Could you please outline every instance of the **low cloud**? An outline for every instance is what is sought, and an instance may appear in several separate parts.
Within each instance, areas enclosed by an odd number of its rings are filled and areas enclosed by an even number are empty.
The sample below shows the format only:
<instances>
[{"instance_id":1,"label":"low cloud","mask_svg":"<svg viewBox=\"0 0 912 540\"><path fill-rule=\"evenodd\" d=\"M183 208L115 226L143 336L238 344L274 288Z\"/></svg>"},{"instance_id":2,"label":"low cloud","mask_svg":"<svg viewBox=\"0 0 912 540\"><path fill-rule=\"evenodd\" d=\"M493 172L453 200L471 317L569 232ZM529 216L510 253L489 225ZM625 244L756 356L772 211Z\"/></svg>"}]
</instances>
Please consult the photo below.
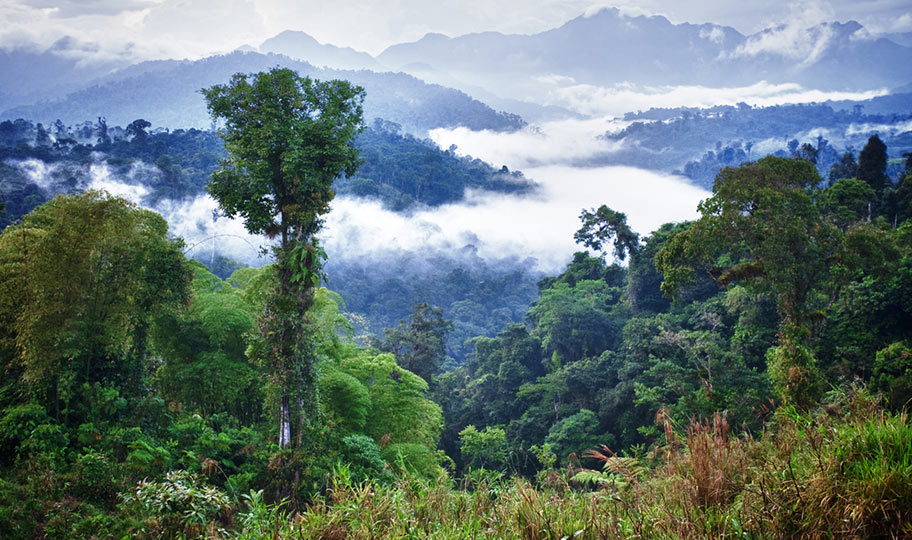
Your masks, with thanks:
<instances>
[{"instance_id":1,"label":"low cloud","mask_svg":"<svg viewBox=\"0 0 912 540\"><path fill-rule=\"evenodd\" d=\"M646 110L652 107L710 107L716 105L732 105L742 102L757 106L769 106L787 103L800 103L821 102L829 100L864 100L888 94L888 88L858 92L830 92L805 88L796 83L773 84L763 81L743 87L715 88L700 86L661 86L655 87L641 86L625 83L609 86L598 86L586 84L571 85L549 89L544 104L559 106L590 116L621 115L627 111Z\"/></svg>"},{"instance_id":2,"label":"low cloud","mask_svg":"<svg viewBox=\"0 0 912 540\"><path fill-rule=\"evenodd\" d=\"M468 248L487 260L534 258L536 270L552 273L560 272L573 253L582 248L573 242L573 233L581 226L578 217L581 210L605 204L627 214L630 227L642 234L648 234L665 222L691 219L697 217L696 206L709 193L675 177L628 167L607 167L583 169L568 166L554 165L525 170L526 175L542 185L536 196L520 197L479 192L470 192L465 201L419 212L407 216L384 210L378 202L351 198L340 198L334 201L323 234L329 257L378 257L388 250L457 252Z\"/></svg>"},{"instance_id":3,"label":"low cloud","mask_svg":"<svg viewBox=\"0 0 912 540\"><path fill-rule=\"evenodd\" d=\"M859 135L866 135L873 132L884 134L889 134L894 135L907 132L912 132L912 120L905 121L892 124L879 124L869 123L851 124L846 131L846 136Z\"/></svg>"},{"instance_id":4,"label":"low cloud","mask_svg":"<svg viewBox=\"0 0 912 540\"><path fill-rule=\"evenodd\" d=\"M246 231L242 220L224 217L219 212L218 203L207 194L191 200L181 201L164 201L151 208L162 214L169 224L169 234L183 238L186 245L184 252L187 256L203 260L208 256L219 254L234 260L257 266L270 262L271 257L263 251L271 245L265 237L250 234Z\"/></svg>"},{"instance_id":5,"label":"low cloud","mask_svg":"<svg viewBox=\"0 0 912 540\"><path fill-rule=\"evenodd\" d=\"M699 35L700 38L705 39L717 44L721 44L724 40L725 34L724 30L721 27L712 25L710 28L701 28Z\"/></svg>"},{"instance_id":6,"label":"low cloud","mask_svg":"<svg viewBox=\"0 0 912 540\"><path fill-rule=\"evenodd\" d=\"M581 120L574 119L546 122L511 133L488 131L475 131L465 128L431 130L428 136L444 149L455 143L460 154L477 157L498 167L505 164L510 168L522 170L547 164L571 164L580 162L602 153L611 152L619 148L621 143L609 143L597 138L607 131L619 131L631 123L608 117Z\"/></svg>"}]
</instances>

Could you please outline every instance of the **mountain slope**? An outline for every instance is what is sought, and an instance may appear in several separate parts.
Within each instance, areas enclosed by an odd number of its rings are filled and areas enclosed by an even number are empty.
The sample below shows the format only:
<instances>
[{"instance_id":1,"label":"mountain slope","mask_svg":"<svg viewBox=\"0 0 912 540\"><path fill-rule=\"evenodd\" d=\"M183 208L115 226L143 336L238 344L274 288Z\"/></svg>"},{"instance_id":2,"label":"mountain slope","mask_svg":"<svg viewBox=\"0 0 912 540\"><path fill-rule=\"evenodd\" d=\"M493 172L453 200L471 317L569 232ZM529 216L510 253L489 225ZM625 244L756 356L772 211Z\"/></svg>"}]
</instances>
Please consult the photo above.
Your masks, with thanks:
<instances>
[{"instance_id":1,"label":"mountain slope","mask_svg":"<svg viewBox=\"0 0 912 540\"><path fill-rule=\"evenodd\" d=\"M34 102L39 99L48 99L83 86L86 82L109 73L130 63L125 58L111 57L93 58L93 53L99 53L91 47L68 37L64 37L57 41L44 51L36 46L7 49L0 48L0 110Z\"/></svg>"},{"instance_id":2,"label":"mountain slope","mask_svg":"<svg viewBox=\"0 0 912 540\"><path fill-rule=\"evenodd\" d=\"M837 90L895 87L912 81L912 49L885 39L874 39L856 22L822 24L801 31L780 25L746 37L732 28L710 24L673 24L661 16L624 17L618 9L608 8L588 16L580 16L557 28L532 35L506 35L495 32L472 34L451 38L438 34L429 34L419 41L391 46L376 58L386 66L407 70L416 65L446 72L471 84L511 91L546 91L549 86L579 84L608 85L625 82L647 85L743 86L765 81L772 83L797 83L811 88Z\"/></svg>"},{"instance_id":3,"label":"mountain slope","mask_svg":"<svg viewBox=\"0 0 912 540\"><path fill-rule=\"evenodd\" d=\"M290 67L303 75L321 79L346 79L366 88L365 117L369 119L378 117L399 123L407 131L423 135L428 129L463 126L475 129L512 130L525 124L518 116L501 113L459 91L425 83L407 74L319 69L308 63L279 55L244 52L236 52L195 61L170 61L146 63L130 67L126 72L99 79L95 86L73 93L60 100L13 108L0 114L0 118L26 118L50 122L58 118L69 124L104 115L111 124L125 125L138 118L145 118L155 126L204 128L211 124L200 89L226 81L236 72L258 72L277 66Z\"/></svg>"},{"instance_id":4,"label":"mountain slope","mask_svg":"<svg viewBox=\"0 0 912 540\"><path fill-rule=\"evenodd\" d=\"M369 54L355 50L349 47L340 47L330 44L322 44L306 33L299 31L286 30L262 43L259 48L259 52L281 54L296 59L303 60L315 66L325 66L330 68L351 70L368 69L376 71L383 71L382 66Z\"/></svg>"}]
</instances>

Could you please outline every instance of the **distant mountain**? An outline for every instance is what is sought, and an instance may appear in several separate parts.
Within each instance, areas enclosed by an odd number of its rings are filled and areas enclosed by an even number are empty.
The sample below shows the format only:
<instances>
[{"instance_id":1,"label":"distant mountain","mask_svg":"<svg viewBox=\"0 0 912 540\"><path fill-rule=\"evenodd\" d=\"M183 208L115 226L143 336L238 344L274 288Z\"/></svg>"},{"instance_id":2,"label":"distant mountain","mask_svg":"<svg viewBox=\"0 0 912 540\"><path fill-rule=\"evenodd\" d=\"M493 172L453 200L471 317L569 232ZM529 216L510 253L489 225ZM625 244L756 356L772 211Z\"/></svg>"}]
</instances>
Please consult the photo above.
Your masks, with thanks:
<instances>
[{"instance_id":1,"label":"distant mountain","mask_svg":"<svg viewBox=\"0 0 912 540\"><path fill-rule=\"evenodd\" d=\"M0 49L0 110L31 103L41 99L49 99L84 86L87 82L110 73L131 63L125 58L108 56L100 57L93 45L79 42L69 37L64 37L45 50L35 46L15 48L8 50Z\"/></svg>"},{"instance_id":2,"label":"distant mountain","mask_svg":"<svg viewBox=\"0 0 912 540\"><path fill-rule=\"evenodd\" d=\"M287 66L304 75L320 79L346 79L366 88L365 113L366 119L381 118L398 123L408 132L423 135L432 128L464 126L473 129L510 130L524 126L521 117L496 111L460 91L425 83L404 73L377 73L365 70L355 71L320 69L308 63L273 54L235 52L194 61L155 61L135 65L96 81L96 85L70 94L59 100L12 108L0 114L0 119L28 118L50 123L59 118L68 125L105 115L109 123L125 125L138 118L144 118L154 125L174 128L205 127L211 124L200 89L227 81L236 72L258 72L278 66Z\"/></svg>"},{"instance_id":3,"label":"distant mountain","mask_svg":"<svg viewBox=\"0 0 912 540\"><path fill-rule=\"evenodd\" d=\"M305 61L315 66L323 66L337 69L354 70L367 69L375 71L386 71L371 55L347 47L343 48L330 44L322 44L312 37L304 32L287 30L263 42L259 48L259 52L281 54L296 59Z\"/></svg>"},{"instance_id":4,"label":"distant mountain","mask_svg":"<svg viewBox=\"0 0 912 540\"><path fill-rule=\"evenodd\" d=\"M879 36L888 39L898 44L908 47L912 47L912 32L900 32L896 33L892 33L886 34Z\"/></svg>"},{"instance_id":5,"label":"distant mountain","mask_svg":"<svg viewBox=\"0 0 912 540\"><path fill-rule=\"evenodd\" d=\"M643 85L698 85L714 87L750 85L764 80L771 83L798 83L807 87L829 90L867 89L898 86L912 81L912 49L886 39L872 39L857 22L824 23L799 33L788 27L774 27L746 37L733 28L709 24L673 24L662 16L627 17L613 7L571 20L560 27L533 35L511 35L489 32L452 37L430 33L417 42L392 45L376 58L389 68L408 70L419 65L424 71L435 70L470 84L515 95L535 93L540 97L555 88L575 84L608 85L625 82Z\"/></svg>"}]
</instances>

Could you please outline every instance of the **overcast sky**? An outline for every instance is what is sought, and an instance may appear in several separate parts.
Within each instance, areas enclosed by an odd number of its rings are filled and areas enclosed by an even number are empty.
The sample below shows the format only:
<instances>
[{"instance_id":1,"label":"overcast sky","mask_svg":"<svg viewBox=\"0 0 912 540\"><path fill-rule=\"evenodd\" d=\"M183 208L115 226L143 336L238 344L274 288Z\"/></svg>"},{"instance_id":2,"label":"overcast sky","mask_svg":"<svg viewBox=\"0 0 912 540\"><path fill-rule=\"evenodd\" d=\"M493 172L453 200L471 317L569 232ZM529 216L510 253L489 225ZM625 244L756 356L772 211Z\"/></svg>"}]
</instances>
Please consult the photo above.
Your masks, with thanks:
<instances>
[{"instance_id":1,"label":"overcast sky","mask_svg":"<svg viewBox=\"0 0 912 540\"><path fill-rule=\"evenodd\" d=\"M727 0L620 0L610 3L579 0L315 0L0 0L0 45L6 48L31 43L47 46L68 34L83 42L83 52L100 57L112 54L142 58L193 57L232 50L244 44L256 45L285 29L303 30L322 42L357 48L375 55L393 43L416 40L431 31L452 35L491 30L513 33L534 33L557 26L579 15L611 4L633 14L662 14L674 22L711 22L732 26L743 33L752 33L770 25L796 19L815 21L856 19L875 33L912 31L912 11L909 0L818 0L799 2L780 0L736 2Z\"/></svg>"}]
</instances>

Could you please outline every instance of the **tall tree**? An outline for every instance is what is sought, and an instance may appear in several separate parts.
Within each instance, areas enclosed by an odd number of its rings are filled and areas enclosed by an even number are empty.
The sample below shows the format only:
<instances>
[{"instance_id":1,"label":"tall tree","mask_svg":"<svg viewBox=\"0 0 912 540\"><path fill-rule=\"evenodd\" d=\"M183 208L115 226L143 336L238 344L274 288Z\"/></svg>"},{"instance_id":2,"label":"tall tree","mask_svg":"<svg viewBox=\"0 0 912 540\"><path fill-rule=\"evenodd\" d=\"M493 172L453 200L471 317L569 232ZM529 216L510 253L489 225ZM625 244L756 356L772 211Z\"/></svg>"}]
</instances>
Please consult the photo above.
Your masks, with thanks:
<instances>
[{"instance_id":1,"label":"tall tree","mask_svg":"<svg viewBox=\"0 0 912 540\"><path fill-rule=\"evenodd\" d=\"M299 76L290 69L275 68L255 75L235 74L228 84L214 86L203 90L211 117L225 122L221 132L229 156L213 174L208 190L228 216L242 216L248 231L279 239L274 248L275 286L269 294L259 325L264 337L269 373L278 392L279 412L279 445L286 448L295 440L299 445L306 418L303 413L316 406L314 362L315 349L308 339L308 310L313 303L315 288L320 284L322 260L326 257L315 236L321 227L333 195L332 183L341 174L353 175L359 163L353 140L362 128L363 89L344 81L318 81Z\"/></svg>"},{"instance_id":2,"label":"tall tree","mask_svg":"<svg viewBox=\"0 0 912 540\"><path fill-rule=\"evenodd\" d=\"M887 147L881 140L877 134L871 136L859 155L857 173L857 178L865 182L872 187L878 195L891 183L885 172L887 163Z\"/></svg>"}]
</instances>

